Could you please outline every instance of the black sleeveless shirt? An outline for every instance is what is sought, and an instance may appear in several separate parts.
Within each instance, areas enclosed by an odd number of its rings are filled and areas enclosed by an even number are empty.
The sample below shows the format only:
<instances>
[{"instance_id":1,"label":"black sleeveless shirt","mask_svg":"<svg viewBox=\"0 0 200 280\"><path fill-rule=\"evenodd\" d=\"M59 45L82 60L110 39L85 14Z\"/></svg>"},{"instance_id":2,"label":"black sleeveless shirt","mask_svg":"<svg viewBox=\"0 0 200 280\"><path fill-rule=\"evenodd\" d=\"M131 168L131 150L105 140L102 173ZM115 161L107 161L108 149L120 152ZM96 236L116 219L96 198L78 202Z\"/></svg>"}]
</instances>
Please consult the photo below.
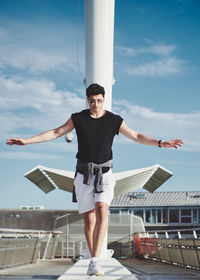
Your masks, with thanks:
<instances>
[{"instance_id":1,"label":"black sleeveless shirt","mask_svg":"<svg viewBox=\"0 0 200 280\"><path fill-rule=\"evenodd\" d=\"M85 163L92 162L98 164L103 163L111 159L112 159L112 146L113 140L115 135L119 133L119 129L122 123L123 119L118 115L116 115L108 111L100 118L92 118L90 115L90 110L88 109L71 115L72 120L76 131L78 142L78 152L76 156L79 160Z\"/></svg>"}]
</instances>

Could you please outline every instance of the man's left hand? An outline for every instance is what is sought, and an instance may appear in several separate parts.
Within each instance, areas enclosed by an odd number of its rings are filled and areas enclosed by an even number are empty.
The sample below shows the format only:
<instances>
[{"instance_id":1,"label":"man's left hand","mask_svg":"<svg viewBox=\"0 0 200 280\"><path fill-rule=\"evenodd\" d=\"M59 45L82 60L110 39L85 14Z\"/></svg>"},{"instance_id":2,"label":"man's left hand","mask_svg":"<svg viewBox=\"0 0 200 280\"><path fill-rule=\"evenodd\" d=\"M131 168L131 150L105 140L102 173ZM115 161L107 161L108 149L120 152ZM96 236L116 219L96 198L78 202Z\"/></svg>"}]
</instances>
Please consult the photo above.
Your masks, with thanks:
<instances>
[{"instance_id":1,"label":"man's left hand","mask_svg":"<svg viewBox=\"0 0 200 280\"><path fill-rule=\"evenodd\" d=\"M174 139L176 140L165 141L161 141L160 145L162 146L160 147L167 148L173 148L177 149L178 147L182 147L183 143L184 142L180 139Z\"/></svg>"}]
</instances>

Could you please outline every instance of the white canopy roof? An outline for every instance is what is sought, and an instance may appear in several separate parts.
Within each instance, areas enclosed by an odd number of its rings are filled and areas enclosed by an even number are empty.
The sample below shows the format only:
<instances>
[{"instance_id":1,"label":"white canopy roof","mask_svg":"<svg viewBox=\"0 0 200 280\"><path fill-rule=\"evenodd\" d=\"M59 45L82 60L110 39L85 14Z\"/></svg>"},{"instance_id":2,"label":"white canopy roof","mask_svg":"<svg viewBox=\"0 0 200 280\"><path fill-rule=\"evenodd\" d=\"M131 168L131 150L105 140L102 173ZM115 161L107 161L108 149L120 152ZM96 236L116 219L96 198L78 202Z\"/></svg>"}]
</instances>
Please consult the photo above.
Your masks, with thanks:
<instances>
[{"instance_id":1,"label":"white canopy roof","mask_svg":"<svg viewBox=\"0 0 200 280\"><path fill-rule=\"evenodd\" d=\"M157 188L173 175L172 173L161 166L157 164L146 168L137 169L115 173L114 174L116 181L115 192L115 196L142 188L146 189L150 192L154 192ZM49 168L39 165L33 169L27 172L24 176L36 185L43 191L47 193L55 189L61 189L65 191L72 192L73 188L74 172L68 171Z\"/></svg>"}]
</instances>

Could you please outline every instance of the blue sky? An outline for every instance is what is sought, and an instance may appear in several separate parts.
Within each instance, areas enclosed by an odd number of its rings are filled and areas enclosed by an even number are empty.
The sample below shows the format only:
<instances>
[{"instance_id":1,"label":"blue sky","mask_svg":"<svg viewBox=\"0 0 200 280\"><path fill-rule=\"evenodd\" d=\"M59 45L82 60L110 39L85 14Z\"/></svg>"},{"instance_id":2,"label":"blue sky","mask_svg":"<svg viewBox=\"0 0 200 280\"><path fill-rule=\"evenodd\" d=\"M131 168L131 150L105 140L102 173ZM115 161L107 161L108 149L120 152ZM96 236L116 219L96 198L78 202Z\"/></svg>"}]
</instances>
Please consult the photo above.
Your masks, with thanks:
<instances>
[{"instance_id":1,"label":"blue sky","mask_svg":"<svg viewBox=\"0 0 200 280\"><path fill-rule=\"evenodd\" d=\"M27 137L63 124L72 113L85 108L84 67L84 16L83 1L73 0L69 1L61 0L0 0L0 167L1 177L0 208L18 208L22 205L43 205L47 208L76 209L76 204L71 204L71 194L57 190L46 195L24 177L25 173L39 164L52 168L74 170L77 145L75 136L72 144L67 144L63 137L51 142L20 147L16 146L10 147L5 144L7 137ZM200 46L199 32L200 28L200 2L193 0L132 0L116 0L115 15L114 58L114 77L116 82L113 88L113 112L121 115L129 126L138 131L160 139L182 138L185 146L177 151L162 149L136 144L122 136L117 136L113 147L115 172L131 169L146 167L158 163L174 173L173 177L159 188L160 191L188 191L199 190L200 148L200 82L199 78L200 58L199 52Z\"/></svg>"}]
</instances>

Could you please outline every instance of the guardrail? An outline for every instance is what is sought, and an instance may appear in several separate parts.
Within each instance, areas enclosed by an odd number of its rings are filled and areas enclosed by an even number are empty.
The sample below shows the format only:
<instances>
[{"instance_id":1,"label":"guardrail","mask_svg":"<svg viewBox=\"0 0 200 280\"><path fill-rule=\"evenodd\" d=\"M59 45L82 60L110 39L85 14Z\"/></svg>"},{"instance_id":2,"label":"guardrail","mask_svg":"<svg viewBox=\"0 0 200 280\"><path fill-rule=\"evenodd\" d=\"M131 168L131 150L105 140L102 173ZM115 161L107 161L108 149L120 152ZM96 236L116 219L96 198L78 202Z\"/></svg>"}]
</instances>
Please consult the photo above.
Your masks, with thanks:
<instances>
[{"instance_id":1,"label":"guardrail","mask_svg":"<svg viewBox=\"0 0 200 280\"><path fill-rule=\"evenodd\" d=\"M179 230L161 231L144 233L136 234L134 236L135 244L139 255L145 258L162 262L196 270L200 270L200 240L198 237L197 233L200 229L187 229L183 230ZM169 236L175 236L173 238Z\"/></svg>"},{"instance_id":2,"label":"guardrail","mask_svg":"<svg viewBox=\"0 0 200 280\"><path fill-rule=\"evenodd\" d=\"M43 259L52 258L55 254L56 249L58 244L58 239L61 233L57 231L50 232L46 231L38 231L24 230L0 229L0 268L10 267L29 263L33 263L37 261L37 260L41 258Z\"/></svg>"}]
</instances>

